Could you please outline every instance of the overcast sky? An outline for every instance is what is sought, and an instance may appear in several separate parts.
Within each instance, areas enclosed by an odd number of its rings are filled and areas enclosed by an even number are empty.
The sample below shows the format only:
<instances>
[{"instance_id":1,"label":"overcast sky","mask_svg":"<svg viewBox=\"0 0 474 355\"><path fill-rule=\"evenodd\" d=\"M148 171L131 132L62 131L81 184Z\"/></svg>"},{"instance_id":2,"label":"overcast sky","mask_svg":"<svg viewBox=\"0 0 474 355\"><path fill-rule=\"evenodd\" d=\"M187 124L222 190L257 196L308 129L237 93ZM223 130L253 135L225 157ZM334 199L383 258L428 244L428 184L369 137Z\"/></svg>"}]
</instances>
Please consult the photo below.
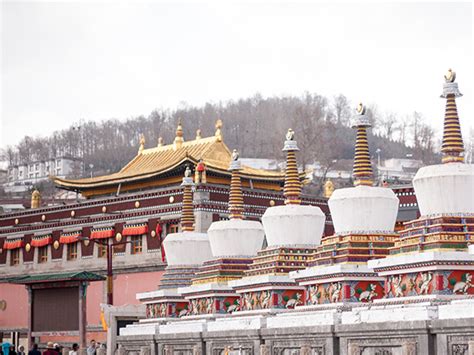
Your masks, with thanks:
<instances>
[{"instance_id":1,"label":"overcast sky","mask_svg":"<svg viewBox=\"0 0 474 355\"><path fill-rule=\"evenodd\" d=\"M122 119L142 114L147 115L156 107L174 108L184 101L197 106L206 102L242 98L259 92L264 96L288 94L299 95L306 91L330 95L342 93L354 102L376 103L380 109L403 114L419 111L441 132L445 101L440 99L444 74L451 66L457 73L457 82L465 96L457 101L465 137L474 120L473 96L472 7L471 3L385 3L335 4L315 3L283 4L220 4L131 3L125 4L81 2L2 2L2 35L0 147L17 143L24 135L46 135L55 130L65 128L80 120Z\"/></svg>"}]
</instances>

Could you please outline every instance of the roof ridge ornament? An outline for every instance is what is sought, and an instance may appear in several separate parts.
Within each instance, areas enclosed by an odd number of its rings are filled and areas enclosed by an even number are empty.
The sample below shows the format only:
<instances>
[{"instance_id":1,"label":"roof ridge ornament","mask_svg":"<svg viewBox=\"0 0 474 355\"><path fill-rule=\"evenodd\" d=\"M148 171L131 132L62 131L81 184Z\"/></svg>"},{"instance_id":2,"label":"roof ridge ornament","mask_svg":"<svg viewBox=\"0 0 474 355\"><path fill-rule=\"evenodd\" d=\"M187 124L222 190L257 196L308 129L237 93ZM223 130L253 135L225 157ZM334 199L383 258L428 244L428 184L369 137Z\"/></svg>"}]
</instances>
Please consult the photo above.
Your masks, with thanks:
<instances>
[{"instance_id":1,"label":"roof ridge ornament","mask_svg":"<svg viewBox=\"0 0 474 355\"><path fill-rule=\"evenodd\" d=\"M139 147L138 154L141 154L143 152L144 148L146 142L145 137L143 133L141 133L139 137Z\"/></svg>"},{"instance_id":2,"label":"roof ridge ornament","mask_svg":"<svg viewBox=\"0 0 474 355\"><path fill-rule=\"evenodd\" d=\"M176 135L173 143L174 147L174 150L181 148L184 141L183 134L183 128L181 120L181 118L179 118L179 119L176 131Z\"/></svg>"},{"instance_id":3,"label":"roof ridge ornament","mask_svg":"<svg viewBox=\"0 0 474 355\"><path fill-rule=\"evenodd\" d=\"M298 168L296 158L296 154L295 152L299 150L296 140L294 139L295 135L294 131L290 128L289 128L285 137L286 139L284 145L283 151L287 151L285 174L284 193L285 199L285 204L301 204L301 192L302 188L301 183L298 172Z\"/></svg>"},{"instance_id":4,"label":"roof ridge ornament","mask_svg":"<svg viewBox=\"0 0 474 355\"><path fill-rule=\"evenodd\" d=\"M162 147L164 145L164 141L163 137L160 136L158 139L157 147Z\"/></svg>"},{"instance_id":5,"label":"roof ridge ornament","mask_svg":"<svg viewBox=\"0 0 474 355\"><path fill-rule=\"evenodd\" d=\"M242 168L239 158L240 157L238 152L235 148L232 153L229 169L232 173L231 178L231 182L229 196L229 201L228 205L229 215L230 219L242 219L244 218L243 214L244 210L243 203L243 196L241 180L241 176L240 172Z\"/></svg>"},{"instance_id":6,"label":"roof ridge ornament","mask_svg":"<svg viewBox=\"0 0 474 355\"><path fill-rule=\"evenodd\" d=\"M442 163L460 162L464 162L464 148L461 129L457 109L455 98L463 96L458 89L458 85L455 81L456 73L450 68L444 76L445 82L443 85L443 93L439 97L447 99L445 113L442 146L441 151L443 155L442 159Z\"/></svg>"},{"instance_id":7,"label":"roof ridge ornament","mask_svg":"<svg viewBox=\"0 0 474 355\"><path fill-rule=\"evenodd\" d=\"M216 124L215 122L215 127L216 131L215 132L215 136L217 141L222 142L223 140L223 136L222 131L223 123L221 119L217 119Z\"/></svg>"},{"instance_id":8,"label":"roof ridge ornament","mask_svg":"<svg viewBox=\"0 0 474 355\"><path fill-rule=\"evenodd\" d=\"M202 138L201 133L201 129L197 129L196 134L196 138L194 139L198 140Z\"/></svg>"},{"instance_id":9,"label":"roof ridge ornament","mask_svg":"<svg viewBox=\"0 0 474 355\"><path fill-rule=\"evenodd\" d=\"M183 232L190 231L194 231L194 225L195 221L194 217L193 194L193 189L194 185L192 175L192 171L189 165L187 165L184 174L183 180L181 185L183 188L183 196L182 207L181 222L182 230Z\"/></svg>"},{"instance_id":10,"label":"roof ridge ornament","mask_svg":"<svg viewBox=\"0 0 474 355\"><path fill-rule=\"evenodd\" d=\"M357 131L355 145L353 172L354 184L356 186L362 185L369 186L373 186L373 173L370 156L367 134L367 128L371 126L369 119L366 115L366 107L360 102L356 110L357 114L353 120L352 128L355 128Z\"/></svg>"}]
</instances>

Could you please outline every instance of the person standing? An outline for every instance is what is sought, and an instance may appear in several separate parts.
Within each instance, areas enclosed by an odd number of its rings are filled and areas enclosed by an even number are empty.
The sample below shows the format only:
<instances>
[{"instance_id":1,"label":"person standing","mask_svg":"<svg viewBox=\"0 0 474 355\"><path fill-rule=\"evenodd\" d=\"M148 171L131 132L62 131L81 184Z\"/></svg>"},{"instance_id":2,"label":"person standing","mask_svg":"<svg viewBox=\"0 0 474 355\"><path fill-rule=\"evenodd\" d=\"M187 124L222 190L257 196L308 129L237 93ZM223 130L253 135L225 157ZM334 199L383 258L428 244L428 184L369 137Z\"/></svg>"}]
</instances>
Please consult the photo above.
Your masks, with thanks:
<instances>
[{"instance_id":1,"label":"person standing","mask_svg":"<svg viewBox=\"0 0 474 355\"><path fill-rule=\"evenodd\" d=\"M41 353L38 349L38 344L34 343L31 350L28 353L28 355L41 355Z\"/></svg>"},{"instance_id":2,"label":"person standing","mask_svg":"<svg viewBox=\"0 0 474 355\"><path fill-rule=\"evenodd\" d=\"M89 347L87 349L87 355L96 355L96 344L95 340L91 340L90 343Z\"/></svg>"},{"instance_id":3,"label":"person standing","mask_svg":"<svg viewBox=\"0 0 474 355\"><path fill-rule=\"evenodd\" d=\"M72 346L72 350L69 351L69 355L77 355L77 350L78 352L79 347L77 343L74 343Z\"/></svg>"},{"instance_id":4,"label":"person standing","mask_svg":"<svg viewBox=\"0 0 474 355\"><path fill-rule=\"evenodd\" d=\"M25 351L24 346L23 347L22 345L18 347L18 350L17 355L26 355L24 349Z\"/></svg>"},{"instance_id":5,"label":"person standing","mask_svg":"<svg viewBox=\"0 0 474 355\"><path fill-rule=\"evenodd\" d=\"M53 342L48 342L47 344L47 348L44 352L43 350L43 355L58 355L58 353L55 349Z\"/></svg>"}]
</instances>

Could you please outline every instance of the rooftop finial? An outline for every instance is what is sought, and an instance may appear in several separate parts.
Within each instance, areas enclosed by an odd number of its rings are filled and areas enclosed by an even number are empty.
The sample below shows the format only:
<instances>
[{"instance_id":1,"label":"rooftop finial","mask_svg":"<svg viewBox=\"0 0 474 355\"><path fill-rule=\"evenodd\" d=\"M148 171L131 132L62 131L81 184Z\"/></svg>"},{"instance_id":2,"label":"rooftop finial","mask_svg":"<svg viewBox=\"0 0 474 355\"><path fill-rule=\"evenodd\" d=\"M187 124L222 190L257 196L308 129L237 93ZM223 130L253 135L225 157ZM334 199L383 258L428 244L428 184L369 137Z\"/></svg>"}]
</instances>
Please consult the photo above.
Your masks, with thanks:
<instances>
[{"instance_id":1,"label":"rooftop finial","mask_svg":"<svg viewBox=\"0 0 474 355\"><path fill-rule=\"evenodd\" d=\"M464 158L463 155L464 149L460 125L455 98L463 96L458 90L458 85L455 81L456 77L456 73L450 68L444 76L445 80L441 97L447 99L445 114L442 146L441 151L443 155L442 160L443 163L459 162L464 162Z\"/></svg>"},{"instance_id":2,"label":"rooftop finial","mask_svg":"<svg viewBox=\"0 0 474 355\"><path fill-rule=\"evenodd\" d=\"M365 106L360 102L356 110L357 114L354 119L353 128L357 129L353 170L354 185L357 186L361 185L372 186L373 184L373 173L370 158L369 148L367 136L367 127L371 126L368 118L365 114L366 110Z\"/></svg>"},{"instance_id":3,"label":"rooftop finial","mask_svg":"<svg viewBox=\"0 0 474 355\"><path fill-rule=\"evenodd\" d=\"M179 119L178 124L176 131L176 135L174 141L174 148L175 150L181 148L182 145L184 141L183 136L183 129L181 121L181 119Z\"/></svg>"},{"instance_id":4,"label":"rooftop finial","mask_svg":"<svg viewBox=\"0 0 474 355\"><path fill-rule=\"evenodd\" d=\"M286 199L284 204L301 204L301 182L299 178L296 156L295 152L299 150L296 142L294 139L295 133L291 128L287 130L286 139L283 150L287 152L285 175L284 191L284 195Z\"/></svg>"},{"instance_id":5,"label":"rooftop finial","mask_svg":"<svg viewBox=\"0 0 474 355\"><path fill-rule=\"evenodd\" d=\"M230 215L230 219L243 219L243 213L244 209L243 204L243 196L242 189L240 172L241 168L241 163L239 159L239 155L238 151L234 148L232 155L229 169L232 173L231 178L231 183L229 197L229 202L228 207Z\"/></svg>"},{"instance_id":6,"label":"rooftop finial","mask_svg":"<svg viewBox=\"0 0 474 355\"><path fill-rule=\"evenodd\" d=\"M32 193L31 200L31 208L39 208L41 204L41 195L38 189L35 188Z\"/></svg>"},{"instance_id":7,"label":"rooftop finial","mask_svg":"<svg viewBox=\"0 0 474 355\"><path fill-rule=\"evenodd\" d=\"M158 142L157 147L162 147L164 144L163 136L162 138L161 135L158 139Z\"/></svg>"},{"instance_id":8,"label":"rooftop finial","mask_svg":"<svg viewBox=\"0 0 474 355\"><path fill-rule=\"evenodd\" d=\"M221 129L222 129L223 123L221 119L218 119L216 122L215 126L216 130L215 132L215 136L218 142L219 141L223 141L223 137Z\"/></svg>"},{"instance_id":9,"label":"rooftop finial","mask_svg":"<svg viewBox=\"0 0 474 355\"><path fill-rule=\"evenodd\" d=\"M145 141L146 143L144 134L140 134L139 145L140 143L139 147L138 154L141 154L144 149Z\"/></svg>"},{"instance_id":10,"label":"rooftop finial","mask_svg":"<svg viewBox=\"0 0 474 355\"><path fill-rule=\"evenodd\" d=\"M181 224L183 232L188 231L194 231L194 226L195 218L194 220L193 198L193 194L192 189L194 185L192 177L192 172L190 167L186 165L183 181L181 185L184 189L183 194L182 209Z\"/></svg>"},{"instance_id":11,"label":"rooftop finial","mask_svg":"<svg viewBox=\"0 0 474 355\"><path fill-rule=\"evenodd\" d=\"M196 134L196 138L194 139L198 140L202 138L201 135L201 129L197 129Z\"/></svg>"}]
</instances>

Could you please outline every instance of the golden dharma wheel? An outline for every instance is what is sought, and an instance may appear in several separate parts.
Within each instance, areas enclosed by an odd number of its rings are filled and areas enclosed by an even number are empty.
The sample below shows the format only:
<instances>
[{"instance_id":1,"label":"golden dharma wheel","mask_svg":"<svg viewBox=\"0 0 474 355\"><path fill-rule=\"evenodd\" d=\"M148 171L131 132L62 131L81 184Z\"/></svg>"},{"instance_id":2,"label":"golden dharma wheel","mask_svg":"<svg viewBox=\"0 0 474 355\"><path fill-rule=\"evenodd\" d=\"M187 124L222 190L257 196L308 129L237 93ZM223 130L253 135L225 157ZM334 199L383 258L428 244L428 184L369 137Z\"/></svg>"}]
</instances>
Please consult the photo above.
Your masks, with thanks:
<instances>
[{"instance_id":1,"label":"golden dharma wheel","mask_svg":"<svg viewBox=\"0 0 474 355\"><path fill-rule=\"evenodd\" d=\"M14 222L17 226L19 224L19 220L17 217Z\"/></svg>"},{"instance_id":2,"label":"golden dharma wheel","mask_svg":"<svg viewBox=\"0 0 474 355\"><path fill-rule=\"evenodd\" d=\"M58 241L56 240L53 244L54 249L57 250L58 249L60 245Z\"/></svg>"},{"instance_id":3,"label":"golden dharma wheel","mask_svg":"<svg viewBox=\"0 0 474 355\"><path fill-rule=\"evenodd\" d=\"M107 208L108 207L104 206L102 208L102 213L106 213L107 212Z\"/></svg>"},{"instance_id":4,"label":"golden dharma wheel","mask_svg":"<svg viewBox=\"0 0 474 355\"><path fill-rule=\"evenodd\" d=\"M120 232L116 234L115 238L117 242L121 242L122 240L122 235Z\"/></svg>"},{"instance_id":5,"label":"golden dharma wheel","mask_svg":"<svg viewBox=\"0 0 474 355\"><path fill-rule=\"evenodd\" d=\"M25 246L26 253L27 251L28 253L31 249L31 244L29 243L28 242Z\"/></svg>"},{"instance_id":6,"label":"golden dharma wheel","mask_svg":"<svg viewBox=\"0 0 474 355\"><path fill-rule=\"evenodd\" d=\"M135 208L139 208L140 207L140 203L141 202L137 201L135 203Z\"/></svg>"},{"instance_id":7,"label":"golden dharma wheel","mask_svg":"<svg viewBox=\"0 0 474 355\"><path fill-rule=\"evenodd\" d=\"M152 230L150 234L152 238L156 237L156 231Z\"/></svg>"},{"instance_id":8,"label":"golden dharma wheel","mask_svg":"<svg viewBox=\"0 0 474 355\"><path fill-rule=\"evenodd\" d=\"M75 217L76 212L74 210L72 211L71 212L71 217Z\"/></svg>"},{"instance_id":9,"label":"golden dharma wheel","mask_svg":"<svg viewBox=\"0 0 474 355\"><path fill-rule=\"evenodd\" d=\"M275 207L275 201L274 200L270 200L269 203L269 205L273 207L274 205Z\"/></svg>"},{"instance_id":10,"label":"golden dharma wheel","mask_svg":"<svg viewBox=\"0 0 474 355\"><path fill-rule=\"evenodd\" d=\"M175 199L174 200L174 196L170 196L169 198L169 202L172 203L173 203Z\"/></svg>"},{"instance_id":11,"label":"golden dharma wheel","mask_svg":"<svg viewBox=\"0 0 474 355\"><path fill-rule=\"evenodd\" d=\"M41 218L42 221L45 221L46 219L46 215L42 215Z\"/></svg>"}]
</instances>

